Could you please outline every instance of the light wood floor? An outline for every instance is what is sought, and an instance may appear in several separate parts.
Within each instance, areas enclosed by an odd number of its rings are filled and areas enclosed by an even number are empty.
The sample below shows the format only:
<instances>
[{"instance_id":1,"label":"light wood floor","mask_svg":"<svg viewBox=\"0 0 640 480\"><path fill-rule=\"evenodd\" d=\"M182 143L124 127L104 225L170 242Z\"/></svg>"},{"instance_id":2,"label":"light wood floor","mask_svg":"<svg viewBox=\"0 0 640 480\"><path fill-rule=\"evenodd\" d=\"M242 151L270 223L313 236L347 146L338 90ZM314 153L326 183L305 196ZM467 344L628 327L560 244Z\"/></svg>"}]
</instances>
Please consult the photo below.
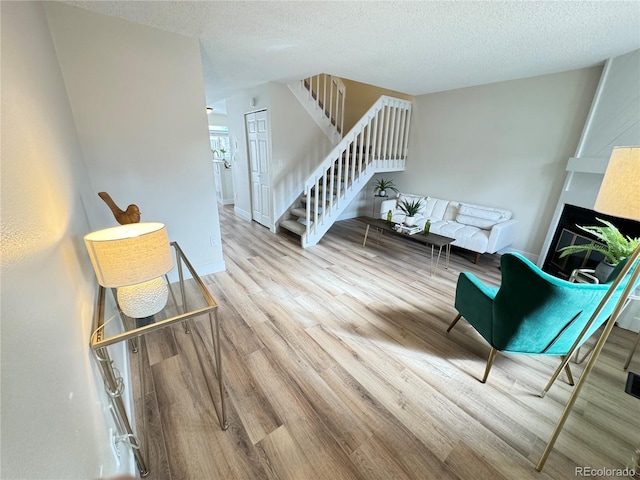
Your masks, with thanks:
<instances>
[{"instance_id":1,"label":"light wood floor","mask_svg":"<svg viewBox=\"0 0 640 480\"><path fill-rule=\"evenodd\" d=\"M498 354L487 384L480 383L489 347L463 319L449 334L444 331L456 313L452 306L457 276L463 270L472 271L488 283L499 283L498 257L485 256L474 266L470 252L453 251L449 270L431 277L424 247L385 234L377 245L375 236L361 248L366 218L338 222L317 246L304 250L288 234L275 235L257 224L234 217L232 207L220 207L226 272L203 277L219 304L230 429L220 430L191 342L179 325L148 338L146 400L151 472L148 479L284 479L298 480L381 479L574 479L575 467L623 468L640 442L640 401L623 393L626 375L621 367L635 335L616 327L542 473L533 470L571 392L563 375L543 400L538 395L556 366L556 359ZM194 334L209 344L208 322L204 321ZM640 372L640 355L636 355L630 369ZM572 364L574 375L579 376L583 366Z\"/></svg>"}]
</instances>

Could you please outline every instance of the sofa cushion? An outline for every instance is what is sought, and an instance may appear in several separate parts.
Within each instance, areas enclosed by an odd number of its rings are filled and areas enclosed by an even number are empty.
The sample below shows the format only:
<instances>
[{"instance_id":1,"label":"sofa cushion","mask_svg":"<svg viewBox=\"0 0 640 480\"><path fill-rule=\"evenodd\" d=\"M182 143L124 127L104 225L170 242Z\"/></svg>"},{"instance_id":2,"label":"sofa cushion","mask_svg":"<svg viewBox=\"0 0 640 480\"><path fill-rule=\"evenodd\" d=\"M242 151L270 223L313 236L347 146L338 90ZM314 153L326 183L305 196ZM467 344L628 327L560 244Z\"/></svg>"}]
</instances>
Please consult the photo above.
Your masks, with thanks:
<instances>
[{"instance_id":1,"label":"sofa cushion","mask_svg":"<svg viewBox=\"0 0 640 480\"><path fill-rule=\"evenodd\" d=\"M497 223L494 221L480 218L472 216L458 214L456 218L456 222L467 225L473 226L484 229L489 229Z\"/></svg>"},{"instance_id":2,"label":"sofa cushion","mask_svg":"<svg viewBox=\"0 0 640 480\"><path fill-rule=\"evenodd\" d=\"M500 210L481 207L461 203L456 218L456 222L484 229L488 229L492 227L498 222L508 220L510 217L510 212L504 210Z\"/></svg>"},{"instance_id":3,"label":"sofa cushion","mask_svg":"<svg viewBox=\"0 0 640 480\"><path fill-rule=\"evenodd\" d=\"M448 200L444 200L440 199L430 198L429 201L431 201L433 206L432 210L428 215L432 220L443 220L445 212L450 202Z\"/></svg>"},{"instance_id":4,"label":"sofa cushion","mask_svg":"<svg viewBox=\"0 0 640 480\"><path fill-rule=\"evenodd\" d=\"M459 207L459 214L467 215L479 218L490 220L497 222L503 214L500 211L472 205L461 203Z\"/></svg>"}]
</instances>

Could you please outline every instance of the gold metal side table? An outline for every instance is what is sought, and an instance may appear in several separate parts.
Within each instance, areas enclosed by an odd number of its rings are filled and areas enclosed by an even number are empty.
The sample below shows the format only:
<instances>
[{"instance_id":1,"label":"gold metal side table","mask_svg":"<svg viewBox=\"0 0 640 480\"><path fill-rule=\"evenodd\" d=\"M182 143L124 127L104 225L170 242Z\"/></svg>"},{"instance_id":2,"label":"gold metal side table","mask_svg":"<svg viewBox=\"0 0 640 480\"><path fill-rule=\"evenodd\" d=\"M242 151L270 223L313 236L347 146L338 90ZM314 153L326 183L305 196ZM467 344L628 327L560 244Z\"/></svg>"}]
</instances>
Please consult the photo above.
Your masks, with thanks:
<instances>
[{"instance_id":1,"label":"gold metal side table","mask_svg":"<svg viewBox=\"0 0 640 480\"><path fill-rule=\"evenodd\" d=\"M145 349L145 336L149 333L182 322L186 333L196 329L192 319L208 314L211 331L213 352L212 360L217 383L217 396L205 370L203 360L204 354L197 345L193 335L190 335L219 422L223 430L228 429L221 361L220 338L220 325L217 313L218 305L177 243L171 242L176 258L176 265L179 281L172 285L165 275L170 293L168 303L163 310L142 322L127 316L119 309L120 323L105 329L105 299L106 289L100 285L97 297L90 345L104 381L106 391L112 399L117 424L122 436L126 437L131 446L138 469L143 477L150 472L147 464L148 452L146 448L147 442L143 444L131 425L122 396L124 389L124 384L110 357L108 347L120 342L129 341L133 354ZM145 401L141 401L141 416L143 420L143 431L146 436ZM140 373L141 389L144 395L144 377L142 370L142 357L138 362ZM191 278L184 279L184 267L190 272ZM178 289L179 297L175 296Z\"/></svg>"}]
</instances>

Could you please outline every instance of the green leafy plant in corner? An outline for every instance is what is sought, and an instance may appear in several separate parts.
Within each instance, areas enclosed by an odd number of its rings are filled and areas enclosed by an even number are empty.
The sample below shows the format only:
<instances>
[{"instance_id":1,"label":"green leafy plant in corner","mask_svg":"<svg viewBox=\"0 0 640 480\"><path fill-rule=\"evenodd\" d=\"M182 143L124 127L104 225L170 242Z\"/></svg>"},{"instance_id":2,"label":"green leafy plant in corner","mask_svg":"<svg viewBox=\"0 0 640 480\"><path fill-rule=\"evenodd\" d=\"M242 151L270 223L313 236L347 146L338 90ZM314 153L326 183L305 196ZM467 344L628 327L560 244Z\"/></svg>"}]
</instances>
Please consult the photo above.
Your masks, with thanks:
<instances>
[{"instance_id":1,"label":"green leafy plant in corner","mask_svg":"<svg viewBox=\"0 0 640 480\"><path fill-rule=\"evenodd\" d=\"M640 238L633 238L622 235L616 227L611 222L597 218L596 219L605 226L579 226L577 227L597 237L605 245L597 244L571 245L561 248L560 258L564 257L571 254L586 251L596 251L602 253L605 257L606 262L612 265L616 265L621 261L630 256L640 243Z\"/></svg>"},{"instance_id":2,"label":"green leafy plant in corner","mask_svg":"<svg viewBox=\"0 0 640 480\"><path fill-rule=\"evenodd\" d=\"M392 180L386 180L383 178L379 178L381 179L378 179L374 186L375 191L378 192L383 192L387 190L390 190L396 192L394 193L398 193L398 189L395 186Z\"/></svg>"},{"instance_id":3,"label":"green leafy plant in corner","mask_svg":"<svg viewBox=\"0 0 640 480\"><path fill-rule=\"evenodd\" d=\"M404 200L400 202L399 207L406 215L410 217L414 217L418 212L422 205L422 202L419 198L418 200L412 201Z\"/></svg>"}]
</instances>

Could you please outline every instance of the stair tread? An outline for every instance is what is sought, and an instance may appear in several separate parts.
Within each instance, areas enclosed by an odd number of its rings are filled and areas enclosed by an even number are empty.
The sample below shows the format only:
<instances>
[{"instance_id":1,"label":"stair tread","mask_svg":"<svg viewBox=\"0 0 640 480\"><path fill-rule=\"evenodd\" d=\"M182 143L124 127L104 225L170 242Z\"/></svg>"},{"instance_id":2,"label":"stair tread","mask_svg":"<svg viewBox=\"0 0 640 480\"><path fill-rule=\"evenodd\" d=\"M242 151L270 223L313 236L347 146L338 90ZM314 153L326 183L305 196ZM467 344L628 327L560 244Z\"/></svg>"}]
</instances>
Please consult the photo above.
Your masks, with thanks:
<instances>
[{"instance_id":1,"label":"stair tread","mask_svg":"<svg viewBox=\"0 0 640 480\"><path fill-rule=\"evenodd\" d=\"M306 209L302 208L295 208L291 209L290 213L294 215L302 218L306 218Z\"/></svg>"},{"instance_id":2,"label":"stair tread","mask_svg":"<svg viewBox=\"0 0 640 480\"><path fill-rule=\"evenodd\" d=\"M288 230L301 236L306 230L306 226L294 220L285 220L281 222L280 221L280 226Z\"/></svg>"}]
</instances>

